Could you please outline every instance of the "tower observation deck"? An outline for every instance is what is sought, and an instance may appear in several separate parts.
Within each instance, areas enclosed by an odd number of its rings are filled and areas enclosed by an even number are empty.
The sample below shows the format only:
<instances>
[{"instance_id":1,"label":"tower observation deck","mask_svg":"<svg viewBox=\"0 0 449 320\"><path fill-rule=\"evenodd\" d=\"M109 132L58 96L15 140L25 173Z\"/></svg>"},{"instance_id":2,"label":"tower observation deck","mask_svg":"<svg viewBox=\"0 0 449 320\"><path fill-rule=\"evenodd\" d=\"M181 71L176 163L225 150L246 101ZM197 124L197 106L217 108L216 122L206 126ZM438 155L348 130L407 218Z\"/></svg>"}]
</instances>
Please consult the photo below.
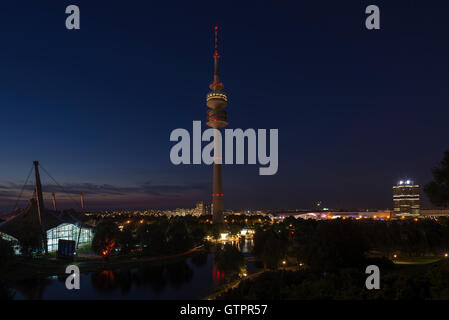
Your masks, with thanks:
<instances>
[{"instance_id":1,"label":"tower observation deck","mask_svg":"<svg viewBox=\"0 0 449 320\"><path fill-rule=\"evenodd\" d=\"M228 97L222 90L224 87L219 78L219 60L220 56L218 52L218 27L215 27L215 50L213 55L214 61L214 79L209 87L211 90L206 97L206 105L210 108L207 112L208 119L207 126L215 129L214 140L214 153L213 176L212 212L213 220L214 223L224 223L224 218L223 214L224 206L223 199L222 176L222 169L221 160L219 164L216 160L221 159L221 148L218 144L219 134L220 129L227 126L227 113L225 109L227 105Z\"/></svg>"}]
</instances>

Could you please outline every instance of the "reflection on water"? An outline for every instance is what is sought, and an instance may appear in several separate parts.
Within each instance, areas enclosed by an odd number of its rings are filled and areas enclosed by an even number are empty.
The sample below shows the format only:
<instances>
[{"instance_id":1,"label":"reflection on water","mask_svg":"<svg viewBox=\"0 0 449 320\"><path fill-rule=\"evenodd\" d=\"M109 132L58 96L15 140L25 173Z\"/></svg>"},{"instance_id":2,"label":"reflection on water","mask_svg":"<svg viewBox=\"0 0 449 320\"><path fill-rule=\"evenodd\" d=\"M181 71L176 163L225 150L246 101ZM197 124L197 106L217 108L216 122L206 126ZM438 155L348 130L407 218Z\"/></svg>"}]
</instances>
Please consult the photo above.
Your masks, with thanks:
<instances>
[{"instance_id":1,"label":"reflection on water","mask_svg":"<svg viewBox=\"0 0 449 320\"><path fill-rule=\"evenodd\" d=\"M194 255L191 260L192 264L193 264L198 267L204 266L207 262L208 254L206 253L202 253L200 254Z\"/></svg>"},{"instance_id":2,"label":"reflection on water","mask_svg":"<svg viewBox=\"0 0 449 320\"><path fill-rule=\"evenodd\" d=\"M31 300L41 299L41 298L46 287L54 280L48 279L27 279L16 282L13 288L12 287L13 291L17 291L22 295L24 299ZM14 293L14 298L17 299L18 294Z\"/></svg>"},{"instance_id":3,"label":"reflection on water","mask_svg":"<svg viewBox=\"0 0 449 320\"><path fill-rule=\"evenodd\" d=\"M253 247L253 241L252 239L250 240L242 240L240 241L236 244L239 249L245 256L249 256Z\"/></svg>"},{"instance_id":4,"label":"reflection on water","mask_svg":"<svg viewBox=\"0 0 449 320\"><path fill-rule=\"evenodd\" d=\"M213 253L200 253L176 262L158 266L144 266L140 268L111 270L105 270L81 274L80 290L67 290L65 286L66 276L52 277L44 279L21 281L11 284L15 299L199 299L212 293L214 289L223 284L224 274L214 267ZM246 240L245 242L236 243L245 256L249 255L252 243ZM248 263L248 270L254 269L254 266Z\"/></svg>"},{"instance_id":5,"label":"reflection on water","mask_svg":"<svg viewBox=\"0 0 449 320\"><path fill-rule=\"evenodd\" d=\"M91 278L92 287L93 287L99 292L109 292L117 289L119 282L117 278L116 280L115 272L111 270L102 270L104 271L96 272L92 273L90 278ZM116 272L120 274L120 271Z\"/></svg>"},{"instance_id":6,"label":"reflection on water","mask_svg":"<svg viewBox=\"0 0 449 320\"><path fill-rule=\"evenodd\" d=\"M0 300L10 300L14 298L14 293L11 289L9 285L3 281L0 281Z\"/></svg>"}]
</instances>

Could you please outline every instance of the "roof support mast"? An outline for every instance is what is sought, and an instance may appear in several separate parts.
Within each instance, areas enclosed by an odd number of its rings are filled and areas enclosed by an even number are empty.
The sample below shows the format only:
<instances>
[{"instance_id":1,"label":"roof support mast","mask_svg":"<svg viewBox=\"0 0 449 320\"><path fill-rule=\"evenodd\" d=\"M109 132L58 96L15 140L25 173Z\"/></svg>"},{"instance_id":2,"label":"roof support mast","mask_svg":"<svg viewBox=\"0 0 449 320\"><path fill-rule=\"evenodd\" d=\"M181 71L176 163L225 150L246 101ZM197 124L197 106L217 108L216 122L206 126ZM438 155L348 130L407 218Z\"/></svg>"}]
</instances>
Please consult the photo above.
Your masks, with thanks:
<instances>
[{"instance_id":1,"label":"roof support mast","mask_svg":"<svg viewBox=\"0 0 449 320\"><path fill-rule=\"evenodd\" d=\"M48 249L46 235L45 229L44 229L42 221L42 212L43 212L45 208L43 198L42 188L39 171L39 162L34 160L33 165L34 163L35 179L35 194L37 203L38 213L38 218L40 226L41 226L43 243L44 247L45 253L48 254Z\"/></svg>"}]
</instances>

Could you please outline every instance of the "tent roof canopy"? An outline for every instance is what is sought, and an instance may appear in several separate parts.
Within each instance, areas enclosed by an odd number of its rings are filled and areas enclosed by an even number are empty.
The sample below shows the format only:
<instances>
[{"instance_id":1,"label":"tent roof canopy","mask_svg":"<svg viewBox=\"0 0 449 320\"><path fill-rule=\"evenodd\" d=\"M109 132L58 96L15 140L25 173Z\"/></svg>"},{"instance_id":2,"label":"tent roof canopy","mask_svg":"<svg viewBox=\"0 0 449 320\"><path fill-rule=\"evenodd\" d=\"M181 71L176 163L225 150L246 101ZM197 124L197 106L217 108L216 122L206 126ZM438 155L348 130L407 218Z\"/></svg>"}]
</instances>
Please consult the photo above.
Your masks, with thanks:
<instances>
[{"instance_id":1,"label":"tent roof canopy","mask_svg":"<svg viewBox=\"0 0 449 320\"><path fill-rule=\"evenodd\" d=\"M35 199L31 199L27 207L20 213L14 217L0 224L0 232L7 234L21 240L24 233L33 228L40 228L38 216L38 207ZM42 227L45 231L47 231L64 223L75 224L83 228L92 228L82 222L87 220L86 215L78 213L73 210L63 211L61 212L49 210L44 208L41 213Z\"/></svg>"}]
</instances>

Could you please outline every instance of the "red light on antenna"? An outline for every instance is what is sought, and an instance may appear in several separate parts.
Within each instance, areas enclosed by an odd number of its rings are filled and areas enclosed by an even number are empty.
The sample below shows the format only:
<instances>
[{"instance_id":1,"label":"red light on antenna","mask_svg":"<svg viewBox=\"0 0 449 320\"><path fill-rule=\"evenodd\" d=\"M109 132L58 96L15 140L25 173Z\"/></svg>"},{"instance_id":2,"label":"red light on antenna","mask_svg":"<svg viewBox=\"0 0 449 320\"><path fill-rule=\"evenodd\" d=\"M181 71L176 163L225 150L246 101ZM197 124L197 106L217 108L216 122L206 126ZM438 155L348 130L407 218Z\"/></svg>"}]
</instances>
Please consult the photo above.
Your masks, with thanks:
<instances>
[{"instance_id":1,"label":"red light on antenna","mask_svg":"<svg viewBox=\"0 0 449 320\"><path fill-rule=\"evenodd\" d=\"M218 26L215 26L214 30L215 29L216 32L218 30Z\"/></svg>"}]
</instances>

